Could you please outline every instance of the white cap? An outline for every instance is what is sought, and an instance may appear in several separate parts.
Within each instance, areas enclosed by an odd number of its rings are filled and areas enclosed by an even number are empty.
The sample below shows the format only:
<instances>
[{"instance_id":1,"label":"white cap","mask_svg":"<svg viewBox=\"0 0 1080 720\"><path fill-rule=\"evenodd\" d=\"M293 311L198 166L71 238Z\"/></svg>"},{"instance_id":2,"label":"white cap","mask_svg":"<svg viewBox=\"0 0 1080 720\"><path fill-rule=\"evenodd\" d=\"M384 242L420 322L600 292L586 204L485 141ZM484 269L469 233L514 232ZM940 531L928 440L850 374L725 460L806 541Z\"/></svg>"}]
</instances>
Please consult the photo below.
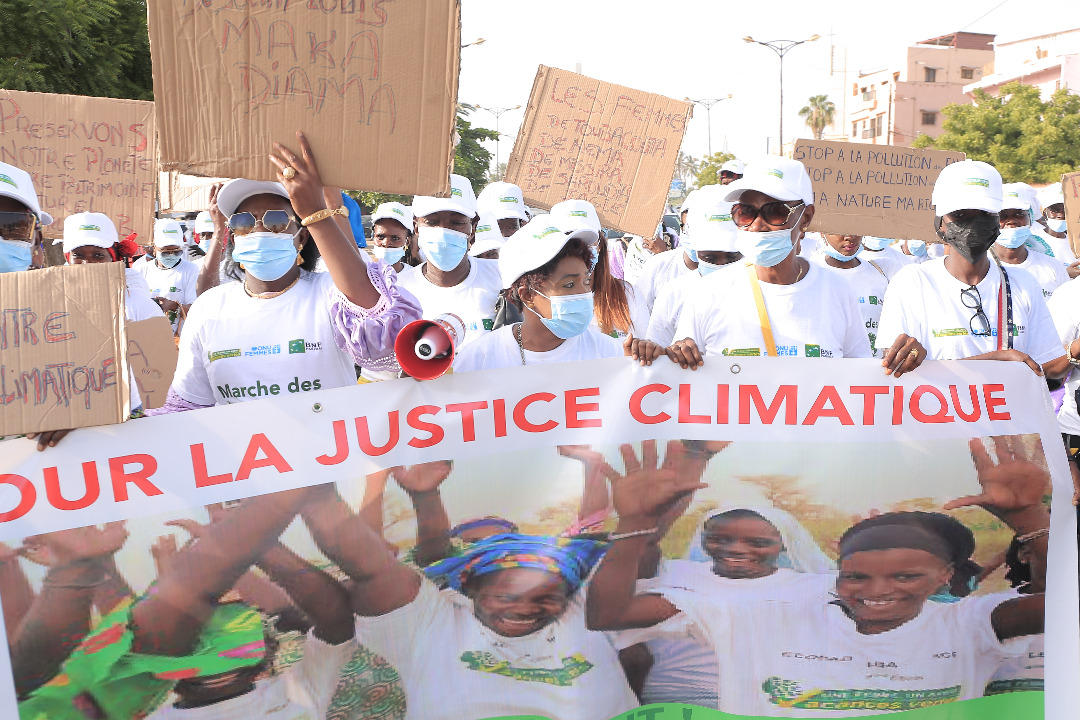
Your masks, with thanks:
<instances>
[{"instance_id":1,"label":"white cap","mask_svg":"<svg viewBox=\"0 0 1080 720\"><path fill-rule=\"evenodd\" d=\"M396 202L389 202L378 205L371 216L371 221L373 225L377 222L384 219L390 219L395 220L405 227L407 233L412 233L414 229L413 216L411 208L400 203Z\"/></svg>"},{"instance_id":2,"label":"white cap","mask_svg":"<svg viewBox=\"0 0 1080 720\"><path fill-rule=\"evenodd\" d=\"M33 212L44 226L52 223L53 219L51 215L41 210L31 176L26 171L11 165L0 162L0 196L10 197L20 202Z\"/></svg>"},{"instance_id":3,"label":"white cap","mask_svg":"<svg viewBox=\"0 0 1080 720\"><path fill-rule=\"evenodd\" d=\"M744 191L757 191L781 201L793 201L800 200L807 205L814 205L814 195L810 178L803 164L796 160L774 155L769 155L746 166L743 177L726 186L727 193L724 199L731 202L737 202Z\"/></svg>"},{"instance_id":4,"label":"white cap","mask_svg":"<svg viewBox=\"0 0 1080 720\"><path fill-rule=\"evenodd\" d=\"M549 214L539 214L511 236L501 250L499 260L499 266L503 289L508 288L521 276L539 268L556 256L574 235L563 232Z\"/></svg>"},{"instance_id":5,"label":"white cap","mask_svg":"<svg viewBox=\"0 0 1080 720\"><path fill-rule=\"evenodd\" d=\"M78 247L89 246L107 248L112 248L118 241L118 233L112 220L107 216L101 213L84 212L70 215L64 220L63 245L63 251L66 255Z\"/></svg>"},{"instance_id":6,"label":"white cap","mask_svg":"<svg viewBox=\"0 0 1080 720\"><path fill-rule=\"evenodd\" d=\"M1020 209L1029 210L1034 218L1042 215L1042 208L1037 197L1035 189L1026 183L1019 182L1002 185L1002 209Z\"/></svg>"},{"instance_id":7,"label":"white cap","mask_svg":"<svg viewBox=\"0 0 1080 720\"><path fill-rule=\"evenodd\" d=\"M975 209L998 214L1002 208L1002 180L1000 174L992 165L980 161L964 160L946 166L940 173L935 183L932 194L932 203L935 209L935 215L940 217L960 209Z\"/></svg>"},{"instance_id":8,"label":"white cap","mask_svg":"<svg viewBox=\"0 0 1080 720\"><path fill-rule=\"evenodd\" d=\"M483 189L477 199L477 208L480 213L487 212L493 215L498 219L516 218L526 222L530 219L524 203L522 191L519 186L508 182L498 181L489 184Z\"/></svg>"},{"instance_id":9,"label":"white cap","mask_svg":"<svg viewBox=\"0 0 1080 720\"><path fill-rule=\"evenodd\" d=\"M153 243L156 248L162 248L172 246L184 247L185 243L185 236L182 226L176 220L168 219L157 219L154 224L153 237Z\"/></svg>"},{"instance_id":10,"label":"white cap","mask_svg":"<svg viewBox=\"0 0 1080 720\"><path fill-rule=\"evenodd\" d=\"M566 200L554 205L551 209L550 214L556 225L566 234L581 238L590 244L595 243L599 239L602 227L593 204L584 200Z\"/></svg>"},{"instance_id":11,"label":"white cap","mask_svg":"<svg viewBox=\"0 0 1080 720\"><path fill-rule=\"evenodd\" d=\"M497 220L493 214L486 212L481 212L475 232L475 240L469 251L470 255L474 257L494 249L500 249L505 245L506 241L501 232Z\"/></svg>"},{"instance_id":12,"label":"white cap","mask_svg":"<svg viewBox=\"0 0 1080 720\"><path fill-rule=\"evenodd\" d=\"M197 234L210 233L214 233L214 225L210 212L205 210L198 213L194 222L193 228L193 232Z\"/></svg>"},{"instance_id":13,"label":"white cap","mask_svg":"<svg viewBox=\"0 0 1080 720\"><path fill-rule=\"evenodd\" d=\"M451 211L459 213L471 219L477 216L477 204L475 195L470 181L461 175L451 174L450 179L451 187L450 196L443 198L424 196L416 196L413 201L412 210L415 217L423 217L441 211Z\"/></svg>"},{"instance_id":14,"label":"white cap","mask_svg":"<svg viewBox=\"0 0 1080 720\"><path fill-rule=\"evenodd\" d=\"M710 192L696 202L689 215L691 220L687 234L690 246L696 251L717 251L732 252L736 251L736 227L732 219L731 210L734 203L723 199L719 193Z\"/></svg>"},{"instance_id":15,"label":"white cap","mask_svg":"<svg viewBox=\"0 0 1080 720\"><path fill-rule=\"evenodd\" d=\"M223 185L217 195L217 203L220 211L227 218L236 213L238 208L242 202L251 197L264 194L277 195L289 201L289 196L283 185L277 182L259 181L244 179L233 179Z\"/></svg>"},{"instance_id":16,"label":"white cap","mask_svg":"<svg viewBox=\"0 0 1080 720\"><path fill-rule=\"evenodd\" d=\"M690 191L684 199L678 210L680 214L691 209L692 204L694 200L700 192L702 188L698 188Z\"/></svg>"},{"instance_id":17,"label":"white cap","mask_svg":"<svg viewBox=\"0 0 1080 720\"><path fill-rule=\"evenodd\" d=\"M1064 203L1064 197L1061 185L1060 183L1054 183L1038 191L1038 199L1041 206L1044 210L1052 205Z\"/></svg>"},{"instance_id":18,"label":"white cap","mask_svg":"<svg viewBox=\"0 0 1080 720\"><path fill-rule=\"evenodd\" d=\"M720 169L721 172L728 171L740 176L745 174L745 163L737 159L732 159L723 164Z\"/></svg>"}]
</instances>

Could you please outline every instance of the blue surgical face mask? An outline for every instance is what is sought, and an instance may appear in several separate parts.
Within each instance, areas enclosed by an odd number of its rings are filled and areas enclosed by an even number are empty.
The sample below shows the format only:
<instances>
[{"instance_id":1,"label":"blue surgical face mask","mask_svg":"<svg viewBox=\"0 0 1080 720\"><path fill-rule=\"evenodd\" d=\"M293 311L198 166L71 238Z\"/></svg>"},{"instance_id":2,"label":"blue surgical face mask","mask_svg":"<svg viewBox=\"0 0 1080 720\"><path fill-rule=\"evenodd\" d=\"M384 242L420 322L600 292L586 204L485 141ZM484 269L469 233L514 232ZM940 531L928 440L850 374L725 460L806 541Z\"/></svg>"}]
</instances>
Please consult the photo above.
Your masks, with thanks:
<instances>
[{"instance_id":1,"label":"blue surgical face mask","mask_svg":"<svg viewBox=\"0 0 1080 720\"><path fill-rule=\"evenodd\" d=\"M725 266L707 262L699 259L697 270L701 276L705 276L720 269Z\"/></svg>"},{"instance_id":2,"label":"blue surgical face mask","mask_svg":"<svg viewBox=\"0 0 1080 720\"><path fill-rule=\"evenodd\" d=\"M862 243L863 247L871 251L880 251L891 245L891 240L887 238L883 238L868 236L863 236Z\"/></svg>"},{"instance_id":3,"label":"blue surgical face mask","mask_svg":"<svg viewBox=\"0 0 1080 720\"><path fill-rule=\"evenodd\" d=\"M1009 227L1001 228L996 242L1006 248L1011 249L1015 249L1021 247L1031 236L1031 230L1030 226L1022 226L1020 227Z\"/></svg>"},{"instance_id":4,"label":"blue surgical face mask","mask_svg":"<svg viewBox=\"0 0 1080 720\"><path fill-rule=\"evenodd\" d=\"M821 246L822 251L828 256L841 262L847 262L856 258L863 251L863 244L859 246L854 254L849 256L843 254L831 246L828 241L824 241Z\"/></svg>"},{"instance_id":5,"label":"blue surgical face mask","mask_svg":"<svg viewBox=\"0 0 1080 720\"><path fill-rule=\"evenodd\" d=\"M405 251L403 247L391 247L373 246L373 253L376 258L387 264L393 265L404 259Z\"/></svg>"},{"instance_id":6,"label":"blue surgical face mask","mask_svg":"<svg viewBox=\"0 0 1080 720\"><path fill-rule=\"evenodd\" d=\"M794 228L783 228L776 230L761 232L752 232L737 227L736 247L739 251L756 266L771 267L776 265L789 255L793 249L792 234ZM796 224L801 220L806 206L801 208Z\"/></svg>"},{"instance_id":7,"label":"blue surgical face mask","mask_svg":"<svg viewBox=\"0 0 1080 720\"><path fill-rule=\"evenodd\" d=\"M926 257L928 252L926 242L921 240L907 240L907 247L913 257Z\"/></svg>"},{"instance_id":8,"label":"blue surgical face mask","mask_svg":"<svg viewBox=\"0 0 1080 720\"><path fill-rule=\"evenodd\" d=\"M30 242L6 240L0 237L0 273L14 272L27 270L32 262L33 246Z\"/></svg>"},{"instance_id":9,"label":"blue surgical face mask","mask_svg":"<svg viewBox=\"0 0 1080 720\"><path fill-rule=\"evenodd\" d=\"M160 253L158 259L158 260L165 269L170 269L176 266L181 261L181 255L178 253Z\"/></svg>"},{"instance_id":10,"label":"blue surgical face mask","mask_svg":"<svg viewBox=\"0 0 1080 720\"><path fill-rule=\"evenodd\" d=\"M1048 229L1056 233L1064 233L1067 228L1067 219L1055 219L1047 218L1046 222Z\"/></svg>"},{"instance_id":11,"label":"blue surgical face mask","mask_svg":"<svg viewBox=\"0 0 1080 720\"><path fill-rule=\"evenodd\" d=\"M437 226L420 225L419 229L418 243L427 261L443 272L448 272L456 268L465 256L468 249L468 237L465 233Z\"/></svg>"},{"instance_id":12,"label":"blue surgical face mask","mask_svg":"<svg viewBox=\"0 0 1080 720\"><path fill-rule=\"evenodd\" d=\"M296 264L298 251L294 243L295 235L288 233L253 232L245 235L235 236L232 256L234 261L243 265L245 272L262 281L268 282L280 279Z\"/></svg>"},{"instance_id":13,"label":"blue surgical face mask","mask_svg":"<svg viewBox=\"0 0 1080 720\"><path fill-rule=\"evenodd\" d=\"M545 327L557 337L564 340L570 339L583 333L589 326L593 318L594 306L593 296L591 292L579 294L560 296L548 296L538 293L550 301L552 318L545 318L530 307L526 306L531 311L538 316Z\"/></svg>"},{"instance_id":14,"label":"blue surgical face mask","mask_svg":"<svg viewBox=\"0 0 1080 720\"><path fill-rule=\"evenodd\" d=\"M699 261L697 250L692 246L692 239L689 234L685 234L680 237L680 246L688 258L694 263L698 263Z\"/></svg>"}]
</instances>

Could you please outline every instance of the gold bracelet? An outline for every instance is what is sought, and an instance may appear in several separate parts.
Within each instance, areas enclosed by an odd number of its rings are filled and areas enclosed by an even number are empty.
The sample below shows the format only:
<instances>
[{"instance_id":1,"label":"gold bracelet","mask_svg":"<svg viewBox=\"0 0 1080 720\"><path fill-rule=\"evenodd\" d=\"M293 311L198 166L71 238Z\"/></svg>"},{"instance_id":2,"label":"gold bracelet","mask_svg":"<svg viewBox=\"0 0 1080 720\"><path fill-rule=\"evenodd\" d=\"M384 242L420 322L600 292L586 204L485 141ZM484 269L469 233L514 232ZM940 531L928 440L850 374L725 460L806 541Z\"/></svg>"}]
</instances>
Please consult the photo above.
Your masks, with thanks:
<instances>
[{"instance_id":1,"label":"gold bracelet","mask_svg":"<svg viewBox=\"0 0 1080 720\"><path fill-rule=\"evenodd\" d=\"M1069 363L1074 366L1080 366L1080 359L1074 358L1071 352L1072 341L1068 341L1064 343L1064 349L1066 357Z\"/></svg>"},{"instance_id":2,"label":"gold bracelet","mask_svg":"<svg viewBox=\"0 0 1080 720\"><path fill-rule=\"evenodd\" d=\"M301 226L305 227L318 222L335 215L339 215L348 218L349 214L348 208L343 206L333 209L324 208L306 217L301 220Z\"/></svg>"}]
</instances>

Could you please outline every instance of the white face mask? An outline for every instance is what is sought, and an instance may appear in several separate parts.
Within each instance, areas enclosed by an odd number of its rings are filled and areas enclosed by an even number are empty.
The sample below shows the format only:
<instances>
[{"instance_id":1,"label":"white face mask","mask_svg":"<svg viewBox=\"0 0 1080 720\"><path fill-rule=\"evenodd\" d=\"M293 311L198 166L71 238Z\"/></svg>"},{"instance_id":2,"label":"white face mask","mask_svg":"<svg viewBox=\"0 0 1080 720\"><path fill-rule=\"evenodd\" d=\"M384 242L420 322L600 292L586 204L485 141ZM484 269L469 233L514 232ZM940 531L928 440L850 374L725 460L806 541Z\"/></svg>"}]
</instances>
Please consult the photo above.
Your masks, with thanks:
<instances>
[{"instance_id":1,"label":"white face mask","mask_svg":"<svg viewBox=\"0 0 1080 720\"><path fill-rule=\"evenodd\" d=\"M385 247L375 245L372 250L376 258L387 264L392 265L396 264L404 258L405 251L403 247Z\"/></svg>"},{"instance_id":2,"label":"white face mask","mask_svg":"<svg viewBox=\"0 0 1080 720\"><path fill-rule=\"evenodd\" d=\"M1066 232L1067 226L1067 219L1054 219L1048 218L1046 222L1048 229L1056 233L1062 233Z\"/></svg>"},{"instance_id":3,"label":"white face mask","mask_svg":"<svg viewBox=\"0 0 1080 720\"><path fill-rule=\"evenodd\" d=\"M418 244L427 260L441 271L448 272L455 269L466 255L468 248L468 235L461 232L437 226L420 225L419 229Z\"/></svg>"}]
</instances>

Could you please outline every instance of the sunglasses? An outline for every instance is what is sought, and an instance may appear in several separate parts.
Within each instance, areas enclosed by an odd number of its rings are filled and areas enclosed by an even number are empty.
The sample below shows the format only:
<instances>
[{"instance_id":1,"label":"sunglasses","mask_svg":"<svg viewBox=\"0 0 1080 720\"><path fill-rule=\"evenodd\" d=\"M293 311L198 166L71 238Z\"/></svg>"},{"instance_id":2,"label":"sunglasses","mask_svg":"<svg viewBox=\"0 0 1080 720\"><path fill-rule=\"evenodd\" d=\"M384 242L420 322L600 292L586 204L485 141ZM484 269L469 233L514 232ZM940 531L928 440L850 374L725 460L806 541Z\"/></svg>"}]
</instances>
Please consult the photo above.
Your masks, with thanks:
<instances>
[{"instance_id":1,"label":"sunglasses","mask_svg":"<svg viewBox=\"0 0 1080 720\"><path fill-rule=\"evenodd\" d=\"M735 173L731 171L720 171L720 178L741 178L742 176Z\"/></svg>"},{"instance_id":2,"label":"sunglasses","mask_svg":"<svg viewBox=\"0 0 1080 720\"><path fill-rule=\"evenodd\" d=\"M295 219L293 215L287 211L281 210L267 210L258 222L253 213L243 212L234 214L229 218L228 225L231 232L235 235L245 235L255 231L257 223L262 225L267 232L276 233L284 233Z\"/></svg>"},{"instance_id":3,"label":"sunglasses","mask_svg":"<svg viewBox=\"0 0 1080 720\"><path fill-rule=\"evenodd\" d=\"M0 212L0 236L7 240L28 242L32 241L36 227L37 219L32 212Z\"/></svg>"},{"instance_id":4,"label":"sunglasses","mask_svg":"<svg viewBox=\"0 0 1080 720\"><path fill-rule=\"evenodd\" d=\"M981 300L981 296L976 286L974 285L961 290L961 298L964 306L975 311L975 313L969 321L969 330L973 336L987 337L991 335L990 321L983 309Z\"/></svg>"},{"instance_id":5,"label":"sunglasses","mask_svg":"<svg viewBox=\"0 0 1080 720\"><path fill-rule=\"evenodd\" d=\"M736 226L740 228L748 228L759 216L768 225L775 227L781 227L787 224L793 212L806 203L800 201L792 207L783 201L774 201L762 204L759 208L743 203L735 203L732 208L732 218Z\"/></svg>"}]
</instances>

